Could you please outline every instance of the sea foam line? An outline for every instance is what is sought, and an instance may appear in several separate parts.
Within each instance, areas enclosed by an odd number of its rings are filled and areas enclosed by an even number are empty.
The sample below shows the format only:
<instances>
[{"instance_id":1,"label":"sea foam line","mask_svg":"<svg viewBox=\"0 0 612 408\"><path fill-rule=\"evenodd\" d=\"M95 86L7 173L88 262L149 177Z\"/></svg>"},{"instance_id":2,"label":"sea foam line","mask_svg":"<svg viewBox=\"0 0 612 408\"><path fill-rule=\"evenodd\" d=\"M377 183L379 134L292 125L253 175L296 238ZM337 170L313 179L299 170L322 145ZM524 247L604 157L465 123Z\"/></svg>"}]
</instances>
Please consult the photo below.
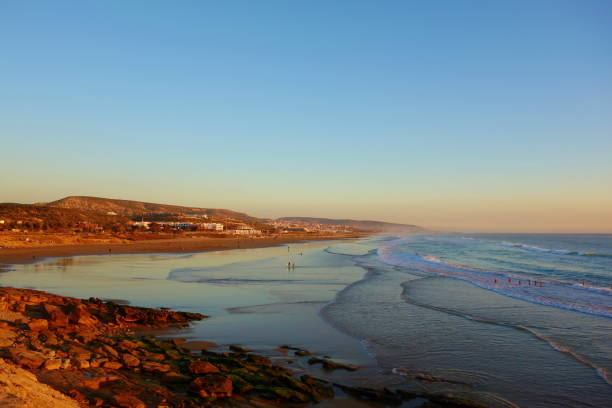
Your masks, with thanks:
<instances>
[{"instance_id":1,"label":"sea foam line","mask_svg":"<svg viewBox=\"0 0 612 408\"><path fill-rule=\"evenodd\" d=\"M439 259L428 255L401 251L398 247L407 241L405 239L394 241L389 245L378 249L378 259L387 264L397 266L424 271L429 273L463 280L482 288L507 296L533 303L612 318L612 289L545 280L537 278L537 282L542 285L531 285L535 278L522 276L518 274L498 273L446 263Z\"/></svg>"}]
</instances>

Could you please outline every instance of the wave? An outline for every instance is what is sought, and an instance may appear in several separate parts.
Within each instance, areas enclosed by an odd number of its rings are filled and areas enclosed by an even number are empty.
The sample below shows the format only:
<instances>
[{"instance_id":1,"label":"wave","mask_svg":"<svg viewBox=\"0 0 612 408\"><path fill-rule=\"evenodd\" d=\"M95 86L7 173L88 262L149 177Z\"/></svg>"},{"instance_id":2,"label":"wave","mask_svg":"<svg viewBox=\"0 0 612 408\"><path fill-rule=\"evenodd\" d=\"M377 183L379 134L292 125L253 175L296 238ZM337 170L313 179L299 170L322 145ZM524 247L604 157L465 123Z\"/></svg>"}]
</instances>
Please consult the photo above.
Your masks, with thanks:
<instances>
[{"instance_id":1,"label":"wave","mask_svg":"<svg viewBox=\"0 0 612 408\"><path fill-rule=\"evenodd\" d=\"M432 274L464 280L484 289L490 290L503 295L530 302L544 305L612 318L612 289L608 288L570 282L563 282L531 277L515 273L487 271L444 262L443 260L425 254L405 252L398 247L407 240L397 240L386 246L378 249L378 259L387 264L425 272Z\"/></svg>"},{"instance_id":2,"label":"wave","mask_svg":"<svg viewBox=\"0 0 612 408\"><path fill-rule=\"evenodd\" d=\"M503 241L499 244L505 247L514 248L520 249L533 252L544 253L559 255L581 256L594 257L612 258L612 254L597 253L591 252L584 252L572 250L553 249L540 247L533 245Z\"/></svg>"},{"instance_id":3,"label":"wave","mask_svg":"<svg viewBox=\"0 0 612 408\"><path fill-rule=\"evenodd\" d=\"M596 364L576 353L568 347L563 345L531 328L521 325L516 325L485 318L455 310L419 302L409 297L407 293L407 289L411 283L411 280L402 284L403 289L402 298L408 303L418 306L452 315L481 323L511 328L517 330L525 332L546 343L554 349L565 354L584 365L593 369L597 374L600 377L610 385L612 385L612 381L605 368L597 366Z\"/></svg>"}]
</instances>

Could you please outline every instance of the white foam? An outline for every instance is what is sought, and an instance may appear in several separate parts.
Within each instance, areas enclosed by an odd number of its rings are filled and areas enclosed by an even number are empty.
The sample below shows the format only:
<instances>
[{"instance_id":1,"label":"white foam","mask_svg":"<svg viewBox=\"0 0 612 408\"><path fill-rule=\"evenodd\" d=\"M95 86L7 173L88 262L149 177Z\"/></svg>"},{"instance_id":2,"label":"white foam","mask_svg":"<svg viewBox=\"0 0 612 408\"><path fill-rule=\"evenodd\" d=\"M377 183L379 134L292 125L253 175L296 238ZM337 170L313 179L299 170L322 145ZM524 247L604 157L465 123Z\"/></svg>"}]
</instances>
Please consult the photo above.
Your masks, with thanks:
<instances>
[{"instance_id":1,"label":"white foam","mask_svg":"<svg viewBox=\"0 0 612 408\"><path fill-rule=\"evenodd\" d=\"M536 286L534 278L515 273L499 273L471 268L459 265L446 263L439 259L425 254L407 252L398 247L406 243L406 239L391 241L388 245L378 249L378 256L381 261L387 264L463 280L485 289L515 298L539 304L603 316L612 318L612 291L608 288L538 279Z\"/></svg>"}]
</instances>

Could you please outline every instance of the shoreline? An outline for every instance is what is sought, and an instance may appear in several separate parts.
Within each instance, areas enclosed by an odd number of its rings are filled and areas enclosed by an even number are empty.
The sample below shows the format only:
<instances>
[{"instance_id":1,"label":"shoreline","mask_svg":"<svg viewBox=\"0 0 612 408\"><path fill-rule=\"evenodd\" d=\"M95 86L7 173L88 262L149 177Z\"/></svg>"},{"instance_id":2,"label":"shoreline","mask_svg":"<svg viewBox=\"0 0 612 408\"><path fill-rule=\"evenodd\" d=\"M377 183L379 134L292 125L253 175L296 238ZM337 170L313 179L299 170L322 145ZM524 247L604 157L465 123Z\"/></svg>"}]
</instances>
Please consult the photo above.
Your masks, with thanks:
<instances>
[{"instance_id":1,"label":"shoreline","mask_svg":"<svg viewBox=\"0 0 612 408\"><path fill-rule=\"evenodd\" d=\"M122 305L94 298L84 299L61 296L37 290L2 287L0 291L0 367L20 375L11 374L11 387L20 389L19 401L15 401L9 390L0 388L0 405L16 408L32 402L37 392L47 386L64 394L55 393L57 399L43 408L95 407L153 407L200 408L206 406L248 407L255 406L310 406L322 402L324 407L347 406L378 406L399 405L405 402L426 403L428 407L483 407L456 395L421 392L404 389L389 390L349 386L320 379L276 364L270 359L241 346L230 344L226 351L208 351L206 343L191 349L184 338L162 339L154 335L139 335L133 332L149 328L164 329L189 327L191 323L208 318L202 314ZM325 370L356 370L360 367L340 363L298 347L280 345L278 351L286 355L304 356L310 364L322 364Z\"/></svg>"},{"instance_id":2,"label":"shoreline","mask_svg":"<svg viewBox=\"0 0 612 408\"><path fill-rule=\"evenodd\" d=\"M134 241L125 243L98 243L67 245L43 246L11 248L0 248L0 271L3 266L15 264L24 264L35 263L47 258L80 256L85 255L104 255L150 253L192 253L238 249L271 247L286 244L312 241L345 240L362 238L371 235L371 233L356 233L352 234L332 235L315 235L301 234L291 235L275 238L221 238L199 237L188 237Z\"/></svg>"}]
</instances>

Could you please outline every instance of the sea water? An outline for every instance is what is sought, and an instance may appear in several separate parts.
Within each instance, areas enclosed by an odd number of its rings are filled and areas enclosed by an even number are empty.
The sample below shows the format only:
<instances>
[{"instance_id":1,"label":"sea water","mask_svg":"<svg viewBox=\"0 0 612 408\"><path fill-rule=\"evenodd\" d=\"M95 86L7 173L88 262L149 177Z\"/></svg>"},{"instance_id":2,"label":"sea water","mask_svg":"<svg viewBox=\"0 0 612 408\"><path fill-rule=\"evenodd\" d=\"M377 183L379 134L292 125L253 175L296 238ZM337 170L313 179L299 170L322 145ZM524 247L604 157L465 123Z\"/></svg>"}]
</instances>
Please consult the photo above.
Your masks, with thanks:
<instances>
[{"instance_id":1,"label":"sea water","mask_svg":"<svg viewBox=\"0 0 612 408\"><path fill-rule=\"evenodd\" d=\"M274 357L274 348L283 342L307 348L317 353L362 366L356 373L317 373L337 381L360 385L400 387L465 394L495 406L552 407L611 407L612 329L610 285L612 281L612 235L411 235L407 236L377 236L350 242L334 241L265 248L191 254L146 254L90 256L50 259L31 265L15 265L0 277L0 284L39 289L70 296L120 299L138 305L200 312L211 316L180 335L224 344L239 343ZM299 371L314 369L301 360L287 361ZM295 268L287 268L287 262L295 263Z\"/></svg>"},{"instance_id":2,"label":"sea water","mask_svg":"<svg viewBox=\"0 0 612 408\"><path fill-rule=\"evenodd\" d=\"M336 301L325 308L324 315L347 333L366 340L368 347L384 371L416 378L428 375L441 381L431 383L432 389L446 388L451 383L462 384L473 391L493 394L524 407L611 407L612 335L612 235L420 235L395 238L381 244L368 255L353 259L369 272L363 280L348 287L337 296Z\"/></svg>"}]
</instances>

